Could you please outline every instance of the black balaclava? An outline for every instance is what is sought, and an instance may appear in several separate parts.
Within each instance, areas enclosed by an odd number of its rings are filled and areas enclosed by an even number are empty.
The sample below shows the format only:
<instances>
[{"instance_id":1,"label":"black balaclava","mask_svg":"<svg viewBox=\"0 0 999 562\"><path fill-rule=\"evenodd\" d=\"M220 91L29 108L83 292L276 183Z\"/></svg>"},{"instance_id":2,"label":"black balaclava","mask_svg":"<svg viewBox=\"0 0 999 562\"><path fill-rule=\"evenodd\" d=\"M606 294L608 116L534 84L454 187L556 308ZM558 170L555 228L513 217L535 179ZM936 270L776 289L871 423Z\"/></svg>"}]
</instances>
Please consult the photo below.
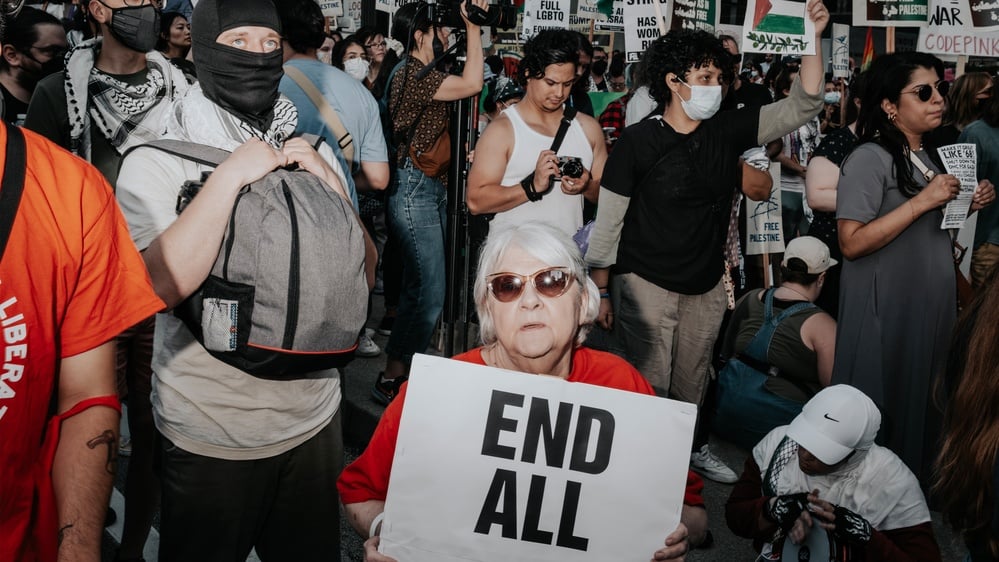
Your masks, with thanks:
<instances>
[{"instance_id":1,"label":"black balaclava","mask_svg":"<svg viewBox=\"0 0 999 562\"><path fill-rule=\"evenodd\" d=\"M274 104L278 97L278 89L282 73L283 56L280 48L270 53L254 53L216 42L220 34L236 27L249 26L265 27L281 33L280 17L272 0L200 0L194 9L191 22L194 63L202 89L206 97L261 131L266 131L272 122Z\"/></svg>"}]
</instances>

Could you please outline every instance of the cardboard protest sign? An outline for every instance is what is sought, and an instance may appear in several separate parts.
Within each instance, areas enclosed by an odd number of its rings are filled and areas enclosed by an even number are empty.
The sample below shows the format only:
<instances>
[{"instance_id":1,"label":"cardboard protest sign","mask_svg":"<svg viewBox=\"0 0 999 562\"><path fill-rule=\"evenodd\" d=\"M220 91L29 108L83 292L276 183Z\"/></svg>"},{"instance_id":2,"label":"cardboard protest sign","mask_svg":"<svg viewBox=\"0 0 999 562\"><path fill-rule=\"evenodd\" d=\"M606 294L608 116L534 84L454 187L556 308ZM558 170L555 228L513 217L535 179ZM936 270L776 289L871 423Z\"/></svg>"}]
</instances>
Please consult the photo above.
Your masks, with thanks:
<instances>
[{"instance_id":1,"label":"cardboard protest sign","mask_svg":"<svg viewBox=\"0 0 999 562\"><path fill-rule=\"evenodd\" d=\"M848 78L852 75L849 60L850 54L850 26L847 25L832 23L831 54L831 64L833 77L843 77Z\"/></svg>"},{"instance_id":2,"label":"cardboard protest sign","mask_svg":"<svg viewBox=\"0 0 999 562\"><path fill-rule=\"evenodd\" d=\"M972 143L958 143L937 148L938 152L944 165L946 172L956 177L960 182L960 190L958 196L945 206L943 219L940 228L942 229L961 228L968 215L972 202L974 191L978 184L977 171L977 156L976 145Z\"/></svg>"},{"instance_id":3,"label":"cardboard protest sign","mask_svg":"<svg viewBox=\"0 0 999 562\"><path fill-rule=\"evenodd\" d=\"M613 12L610 16L603 20L599 20L595 21L595 29L602 31L610 31L619 32L624 31L624 18L623 14L624 8L624 0L614 0L613 5Z\"/></svg>"},{"instance_id":4,"label":"cardboard protest sign","mask_svg":"<svg viewBox=\"0 0 999 562\"><path fill-rule=\"evenodd\" d=\"M999 35L993 32L999 29L999 2L968 0L931 0L928 26L920 29L916 50L941 55L999 57Z\"/></svg>"},{"instance_id":5,"label":"cardboard protest sign","mask_svg":"<svg viewBox=\"0 0 999 562\"><path fill-rule=\"evenodd\" d=\"M495 560L526 562L648 560L679 522L696 410L695 405L543 376L518 373L418 354L414 359L401 420L381 532L381 552L405 562L445 562Z\"/></svg>"},{"instance_id":6,"label":"cardboard protest sign","mask_svg":"<svg viewBox=\"0 0 999 562\"><path fill-rule=\"evenodd\" d=\"M780 178L780 163L770 163L770 174L773 181L773 185L769 199L759 202L746 199L746 255L755 255L781 253L786 249L782 231L782 216Z\"/></svg>"},{"instance_id":7,"label":"cardboard protest sign","mask_svg":"<svg viewBox=\"0 0 999 562\"><path fill-rule=\"evenodd\" d=\"M701 29L713 33L717 24L717 13L716 0L673 0L673 14L670 29Z\"/></svg>"},{"instance_id":8,"label":"cardboard protest sign","mask_svg":"<svg viewBox=\"0 0 999 562\"><path fill-rule=\"evenodd\" d=\"M345 17L338 21L343 31L352 32L356 31L359 27L362 20L362 0L344 0Z\"/></svg>"},{"instance_id":9,"label":"cardboard protest sign","mask_svg":"<svg viewBox=\"0 0 999 562\"><path fill-rule=\"evenodd\" d=\"M576 13L575 15L582 19L591 20L606 20L608 16L600 11L596 0L578 0Z\"/></svg>"},{"instance_id":10,"label":"cardboard protest sign","mask_svg":"<svg viewBox=\"0 0 999 562\"><path fill-rule=\"evenodd\" d=\"M648 46L660 36L664 31L669 29L667 17L671 17L671 9L670 0L624 0L624 19L626 58L626 62L638 62Z\"/></svg>"},{"instance_id":11,"label":"cardboard protest sign","mask_svg":"<svg viewBox=\"0 0 999 562\"><path fill-rule=\"evenodd\" d=\"M745 22L743 26L743 36L742 47L745 52L768 53L776 53L788 55L803 55L815 53L815 26L806 13L806 2L795 0L748 0Z\"/></svg>"},{"instance_id":12,"label":"cardboard protest sign","mask_svg":"<svg viewBox=\"0 0 999 562\"><path fill-rule=\"evenodd\" d=\"M523 38L529 38L546 29L569 29L569 0L527 0L524 5L523 28Z\"/></svg>"},{"instance_id":13,"label":"cardboard protest sign","mask_svg":"<svg viewBox=\"0 0 999 562\"><path fill-rule=\"evenodd\" d=\"M853 0L853 14L852 25L857 27L866 26L873 27L914 26L925 26L928 20L929 10L928 0Z\"/></svg>"},{"instance_id":14,"label":"cardboard protest sign","mask_svg":"<svg viewBox=\"0 0 999 562\"><path fill-rule=\"evenodd\" d=\"M397 8L397 4L396 0L375 0L375 10L390 13L394 13Z\"/></svg>"},{"instance_id":15,"label":"cardboard protest sign","mask_svg":"<svg viewBox=\"0 0 999 562\"><path fill-rule=\"evenodd\" d=\"M324 16L331 17L338 17L344 15L343 0L319 0L318 3Z\"/></svg>"}]
</instances>

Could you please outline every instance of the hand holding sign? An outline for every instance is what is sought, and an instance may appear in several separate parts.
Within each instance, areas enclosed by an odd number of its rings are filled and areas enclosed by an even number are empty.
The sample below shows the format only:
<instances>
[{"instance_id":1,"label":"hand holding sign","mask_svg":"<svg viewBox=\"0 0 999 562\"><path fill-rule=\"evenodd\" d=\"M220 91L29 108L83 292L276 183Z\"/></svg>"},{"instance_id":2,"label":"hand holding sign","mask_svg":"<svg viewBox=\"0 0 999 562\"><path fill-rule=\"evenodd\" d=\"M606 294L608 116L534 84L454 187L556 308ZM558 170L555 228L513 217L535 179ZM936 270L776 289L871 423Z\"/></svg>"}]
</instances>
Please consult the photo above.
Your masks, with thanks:
<instances>
[{"instance_id":1,"label":"hand holding sign","mask_svg":"<svg viewBox=\"0 0 999 562\"><path fill-rule=\"evenodd\" d=\"M981 209L993 203L995 199L995 188L991 181L986 179L980 181L978 186L975 190L972 200L971 212L973 212Z\"/></svg>"}]
</instances>

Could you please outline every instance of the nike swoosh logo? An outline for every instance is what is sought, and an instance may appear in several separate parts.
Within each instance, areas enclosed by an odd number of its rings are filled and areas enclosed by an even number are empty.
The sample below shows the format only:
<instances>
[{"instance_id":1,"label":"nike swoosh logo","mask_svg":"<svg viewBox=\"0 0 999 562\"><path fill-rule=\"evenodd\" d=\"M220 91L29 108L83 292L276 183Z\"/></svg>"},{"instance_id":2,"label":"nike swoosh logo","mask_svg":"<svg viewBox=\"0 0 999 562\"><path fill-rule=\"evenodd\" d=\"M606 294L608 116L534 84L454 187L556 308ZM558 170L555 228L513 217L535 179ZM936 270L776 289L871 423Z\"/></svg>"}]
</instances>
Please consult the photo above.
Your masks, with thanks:
<instances>
[{"instance_id":1,"label":"nike swoosh logo","mask_svg":"<svg viewBox=\"0 0 999 562\"><path fill-rule=\"evenodd\" d=\"M837 423L841 423L837 420L831 417L827 414L824 414L824 418L828 419Z\"/></svg>"}]
</instances>

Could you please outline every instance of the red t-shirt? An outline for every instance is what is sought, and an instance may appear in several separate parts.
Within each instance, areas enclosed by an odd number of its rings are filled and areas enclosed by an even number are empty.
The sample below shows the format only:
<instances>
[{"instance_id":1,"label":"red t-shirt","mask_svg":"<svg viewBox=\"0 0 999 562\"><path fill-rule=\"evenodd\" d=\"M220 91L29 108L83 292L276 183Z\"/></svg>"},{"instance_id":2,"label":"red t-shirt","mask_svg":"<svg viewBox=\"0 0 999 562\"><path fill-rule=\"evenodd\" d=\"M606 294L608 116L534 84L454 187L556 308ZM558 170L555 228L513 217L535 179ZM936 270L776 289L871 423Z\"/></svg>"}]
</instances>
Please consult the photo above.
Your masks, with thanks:
<instances>
[{"instance_id":1,"label":"red t-shirt","mask_svg":"<svg viewBox=\"0 0 999 562\"><path fill-rule=\"evenodd\" d=\"M23 130L28 153L24 190L8 244L0 263L0 459L0 558L30 562L55 551L56 528L41 529L38 523L39 499L53 495L44 485L41 449L59 360L100 346L127 328L165 307L153 291L143 262L135 247L107 182L95 168L30 131ZM0 127L0 165L7 138L6 129Z\"/></svg>"},{"instance_id":2,"label":"red t-shirt","mask_svg":"<svg viewBox=\"0 0 999 562\"><path fill-rule=\"evenodd\" d=\"M408 383L402 385L399 394L386 409L365 451L352 463L343 470L337 484L341 500L345 504L357 503L373 500L384 501L386 497L398 433ZM567 381L584 383L655 396L654 390L644 377L632 366L624 360L612 354L581 347L573 352L572 369ZM703 483L699 476L689 471L683 503L693 506L704 506L702 495ZM453 359L481 365L486 365L479 347L454 357Z\"/></svg>"}]
</instances>

